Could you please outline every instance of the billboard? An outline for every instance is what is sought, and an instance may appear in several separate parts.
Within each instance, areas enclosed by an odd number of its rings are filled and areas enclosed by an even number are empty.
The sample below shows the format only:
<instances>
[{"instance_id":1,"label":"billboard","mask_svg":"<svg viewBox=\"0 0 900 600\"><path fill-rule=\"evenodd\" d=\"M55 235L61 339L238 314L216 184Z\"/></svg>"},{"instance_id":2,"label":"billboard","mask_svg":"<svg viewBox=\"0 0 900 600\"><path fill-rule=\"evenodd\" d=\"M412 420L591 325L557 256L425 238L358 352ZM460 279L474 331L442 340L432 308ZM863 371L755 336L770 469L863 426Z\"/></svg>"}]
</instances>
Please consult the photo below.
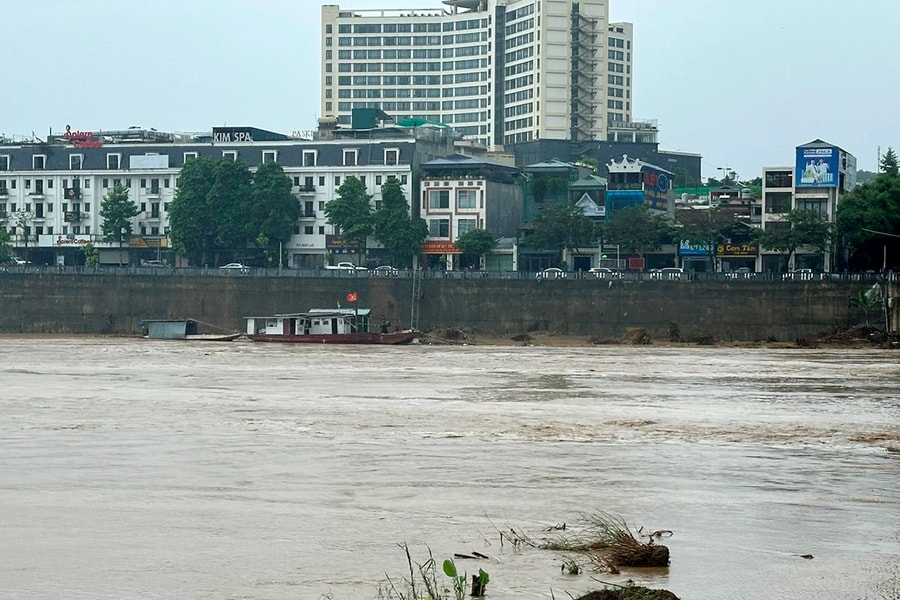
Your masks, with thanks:
<instances>
[{"instance_id":1,"label":"billboard","mask_svg":"<svg viewBox=\"0 0 900 600\"><path fill-rule=\"evenodd\" d=\"M839 179L838 173L840 149L836 147L796 147L796 154L795 183L796 188L808 188L837 187Z\"/></svg>"},{"instance_id":2,"label":"billboard","mask_svg":"<svg viewBox=\"0 0 900 600\"><path fill-rule=\"evenodd\" d=\"M712 256L712 249L706 244L694 244L688 240L680 240L678 251L679 256Z\"/></svg>"}]
</instances>

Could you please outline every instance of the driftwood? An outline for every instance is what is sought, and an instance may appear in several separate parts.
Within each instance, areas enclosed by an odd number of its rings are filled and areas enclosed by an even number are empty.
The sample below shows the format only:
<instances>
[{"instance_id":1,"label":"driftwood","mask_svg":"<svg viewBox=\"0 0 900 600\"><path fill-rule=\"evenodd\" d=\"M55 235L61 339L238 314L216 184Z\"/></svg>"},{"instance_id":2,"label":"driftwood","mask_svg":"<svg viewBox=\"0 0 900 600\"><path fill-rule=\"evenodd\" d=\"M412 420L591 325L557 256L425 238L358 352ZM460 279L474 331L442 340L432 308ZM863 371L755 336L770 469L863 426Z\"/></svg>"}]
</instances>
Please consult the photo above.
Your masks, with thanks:
<instances>
[{"instance_id":1,"label":"driftwood","mask_svg":"<svg viewBox=\"0 0 900 600\"><path fill-rule=\"evenodd\" d=\"M547 543L542 547L549 549L579 553L598 571L618 573L620 568L629 567L664 567L669 565L669 548L655 542L662 538L671 536L672 532L668 530L659 530L644 534L642 528L633 533L624 520L611 514L601 512L586 516L587 526L581 532ZM641 538L649 540L644 542Z\"/></svg>"}]
</instances>

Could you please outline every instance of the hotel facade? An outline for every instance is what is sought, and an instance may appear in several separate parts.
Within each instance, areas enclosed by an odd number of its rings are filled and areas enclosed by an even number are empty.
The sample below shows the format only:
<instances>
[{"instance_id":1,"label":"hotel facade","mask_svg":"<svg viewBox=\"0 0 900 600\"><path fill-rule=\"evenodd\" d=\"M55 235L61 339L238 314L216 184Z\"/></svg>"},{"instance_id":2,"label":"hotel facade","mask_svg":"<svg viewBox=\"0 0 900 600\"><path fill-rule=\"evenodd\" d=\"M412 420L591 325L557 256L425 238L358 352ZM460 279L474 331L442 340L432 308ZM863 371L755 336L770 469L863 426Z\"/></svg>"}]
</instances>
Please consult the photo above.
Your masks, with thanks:
<instances>
[{"instance_id":1,"label":"hotel facade","mask_svg":"<svg viewBox=\"0 0 900 600\"><path fill-rule=\"evenodd\" d=\"M631 122L633 32L630 23L609 23L608 0L444 0L445 8L420 10L349 10L333 4L322 6L322 115L336 117L339 124L349 125L353 108L377 108L395 117L425 119L450 125L464 138L493 148L545 139L568 140L607 140L610 124Z\"/></svg>"}]
</instances>

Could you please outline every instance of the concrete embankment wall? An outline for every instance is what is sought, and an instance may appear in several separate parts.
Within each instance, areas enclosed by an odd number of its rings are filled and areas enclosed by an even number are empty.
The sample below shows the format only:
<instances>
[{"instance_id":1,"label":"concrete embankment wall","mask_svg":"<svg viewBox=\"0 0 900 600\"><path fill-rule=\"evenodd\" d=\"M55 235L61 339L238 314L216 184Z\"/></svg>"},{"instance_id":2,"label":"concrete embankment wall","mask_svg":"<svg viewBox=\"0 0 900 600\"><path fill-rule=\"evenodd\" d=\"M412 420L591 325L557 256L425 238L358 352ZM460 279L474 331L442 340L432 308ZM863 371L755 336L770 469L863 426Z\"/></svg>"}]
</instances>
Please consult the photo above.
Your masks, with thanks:
<instances>
[{"instance_id":1,"label":"concrete embankment wall","mask_svg":"<svg viewBox=\"0 0 900 600\"><path fill-rule=\"evenodd\" d=\"M605 340L622 340L632 328L645 328L654 339L667 339L674 327L687 339L706 337L723 341L794 340L812 337L832 328L865 322L863 313L848 301L870 285L858 282L752 281L613 281L582 280L538 281L531 279L425 279L421 282L419 328L425 331L435 328L468 328L481 335L509 335L540 331ZM140 319L191 318L226 329L244 330L244 317L348 305L345 295L356 291L359 307L371 307L373 326L385 318L404 328L410 323L413 282L407 278L282 277L250 275L114 274L9 273L0 274L0 333L101 334L134 334ZM869 316L878 322L880 310Z\"/></svg>"}]
</instances>

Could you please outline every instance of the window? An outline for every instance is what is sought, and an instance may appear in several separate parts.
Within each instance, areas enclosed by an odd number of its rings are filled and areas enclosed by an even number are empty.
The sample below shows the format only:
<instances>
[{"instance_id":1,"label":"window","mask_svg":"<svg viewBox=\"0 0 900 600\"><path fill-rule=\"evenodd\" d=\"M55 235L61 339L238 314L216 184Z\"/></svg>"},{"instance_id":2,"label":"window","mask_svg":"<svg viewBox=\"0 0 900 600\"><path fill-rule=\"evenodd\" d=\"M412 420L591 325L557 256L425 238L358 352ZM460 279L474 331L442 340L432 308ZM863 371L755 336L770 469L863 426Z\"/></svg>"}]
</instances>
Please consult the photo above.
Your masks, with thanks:
<instances>
[{"instance_id":1,"label":"window","mask_svg":"<svg viewBox=\"0 0 900 600\"><path fill-rule=\"evenodd\" d=\"M433 209L449 209L450 205L449 202L450 194L450 190L429 190L428 195L429 197L428 208Z\"/></svg>"},{"instance_id":2,"label":"window","mask_svg":"<svg viewBox=\"0 0 900 600\"><path fill-rule=\"evenodd\" d=\"M45 168L46 156L44 155L33 155L33 170L42 170Z\"/></svg>"},{"instance_id":3,"label":"window","mask_svg":"<svg viewBox=\"0 0 900 600\"><path fill-rule=\"evenodd\" d=\"M238 160L237 159L237 151L231 150L225 150L227 151L223 151L222 155L223 159L234 161Z\"/></svg>"},{"instance_id":4,"label":"window","mask_svg":"<svg viewBox=\"0 0 900 600\"><path fill-rule=\"evenodd\" d=\"M336 176L334 179L334 183L335 187L339 187L341 184L341 178L340 176Z\"/></svg>"},{"instance_id":5,"label":"window","mask_svg":"<svg viewBox=\"0 0 900 600\"><path fill-rule=\"evenodd\" d=\"M313 235L314 233L314 226L308 225L309 226L304 226L304 234L307 235Z\"/></svg>"},{"instance_id":6,"label":"window","mask_svg":"<svg viewBox=\"0 0 900 600\"><path fill-rule=\"evenodd\" d=\"M799 210L806 210L814 212L820 220L827 220L827 202L823 199L802 200L798 199L795 207Z\"/></svg>"},{"instance_id":7,"label":"window","mask_svg":"<svg viewBox=\"0 0 900 600\"><path fill-rule=\"evenodd\" d=\"M792 171L768 171L765 175L765 183L766 187L786 187L784 188L792 187L793 183Z\"/></svg>"},{"instance_id":8,"label":"window","mask_svg":"<svg viewBox=\"0 0 900 600\"><path fill-rule=\"evenodd\" d=\"M318 180L318 184L320 187L324 187L325 185L325 176L319 176Z\"/></svg>"},{"instance_id":9,"label":"window","mask_svg":"<svg viewBox=\"0 0 900 600\"><path fill-rule=\"evenodd\" d=\"M471 189L472 190L467 189L465 190L458 190L457 195L457 208L462 209L473 209L477 207L477 190Z\"/></svg>"},{"instance_id":10,"label":"window","mask_svg":"<svg viewBox=\"0 0 900 600\"><path fill-rule=\"evenodd\" d=\"M263 151L262 156L262 164L269 164L277 162L277 151L273 150L266 150L268 151Z\"/></svg>"},{"instance_id":11,"label":"window","mask_svg":"<svg viewBox=\"0 0 900 600\"><path fill-rule=\"evenodd\" d=\"M382 184L382 176L380 175L376 175L375 178L375 182L377 186L381 186Z\"/></svg>"},{"instance_id":12,"label":"window","mask_svg":"<svg viewBox=\"0 0 900 600\"><path fill-rule=\"evenodd\" d=\"M107 178L103 178L102 181L102 188L104 189L108 189L109 187L109 179Z\"/></svg>"},{"instance_id":13,"label":"window","mask_svg":"<svg viewBox=\"0 0 900 600\"><path fill-rule=\"evenodd\" d=\"M120 163L121 155L116 153L117 154L107 154L107 169L112 170L118 170L120 167Z\"/></svg>"},{"instance_id":14,"label":"window","mask_svg":"<svg viewBox=\"0 0 900 600\"><path fill-rule=\"evenodd\" d=\"M343 154L343 166L357 166L357 157L358 151L355 149L344 149Z\"/></svg>"},{"instance_id":15,"label":"window","mask_svg":"<svg viewBox=\"0 0 900 600\"><path fill-rule=\"evenodd\" d=\"M429 227L429 237L448 238L449 236L449 219L432 219L428 221Z\"/></svg>"},{"instance_id":16,"label":"window","mask_svg":"<svg viewBox=\"0 0 900 600\"><path fill-rule=\"evenodd\" d=\"M399 149L385 149L384 154L384 165L397 165L399 162Z\"/></svg>"},{"instance_id":17,"label":"window","mask_svg":"<svg viewBox=\"0 0 900 600\"><path fill-rule=\"evenodd\" d=\"M765 212L770 213L786 213L791 210L792 194L789 192L769 192L765 194Z\"/></svg>"},{"instance_id":18,"label":"window","mask_svg":"<svg viewBox=\"0 0 900 600\"><path fill-rule=\"evenodd\" d=\"M83 163L83 154L73 154L69 156L69 170L81 170Z\"/></svg>"},{"instance_id":19,"label":"window","mask_svg":"<svg viewBox=\"0 0 900 600\"><path fill-rule=\"evenodd\" d=\"M321 235L325 235L325 226L323 225L318 227L318 234Z\"/></svg>"},{"instance_id":20,"label":"window","mask_svg":"<svg viewBox=\"0 0 900 600\"><path fill-rule=\"evenodd\" d=\"M459 219L457 222L457 236L473 230L477 228L477 219Z\"/></svg>"},{"instance_id":21,"label":"window","mask_svg":"<svg viewBox=\"0 0 900 600\"><path fill-rule=\"evenodd\" d=\"M183 159L185 163L192 159L196 159L198 157L198 153L196 152L185 152L183 156Z\"/></svg>"},{"instance_id":22,"label":"window","mask_svg":"<svg viewBox=\"0 0 900 600\"><path fill-rule=\"evenodd\" d=\"M303 166L316 166L317 160L317 152L314 150L303 150L303 163L302 161Z\"/></svg>"},{"instance_id":23,"label":"window","mask_svg":"<svg viewBox=\"0 0 900 600\"><path fill-rule=\"evenodd\" d=\"M10 159L9 155L0 155L0 171L8 171L9 169L9 159Z\"/></svg>"}]
</instances>

